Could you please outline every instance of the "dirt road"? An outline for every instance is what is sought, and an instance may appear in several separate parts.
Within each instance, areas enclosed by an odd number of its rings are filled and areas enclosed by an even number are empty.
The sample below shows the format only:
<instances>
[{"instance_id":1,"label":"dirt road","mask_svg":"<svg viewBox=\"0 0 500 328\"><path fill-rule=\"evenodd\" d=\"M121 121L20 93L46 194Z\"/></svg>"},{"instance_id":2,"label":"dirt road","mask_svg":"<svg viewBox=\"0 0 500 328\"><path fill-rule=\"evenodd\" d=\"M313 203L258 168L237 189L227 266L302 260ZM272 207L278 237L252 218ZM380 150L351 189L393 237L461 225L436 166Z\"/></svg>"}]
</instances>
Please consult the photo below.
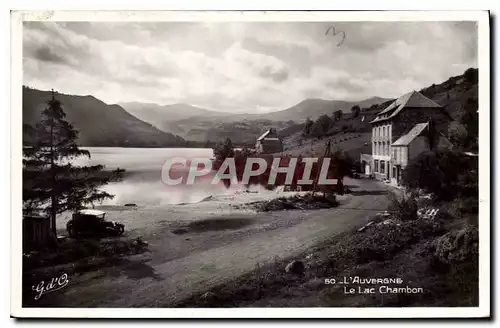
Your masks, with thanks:
<instances>
[{"instance_id":1,"label":"dirt road","mask_svg":"<svg viewBox=\"0 0 500 328\"><path fill-rule=\"evenodd\" d=\"M234 230L205 235L188 233L182 236L184 243L194 243L192 247L182 247L178 244L166 242L167 238L157 233L151 237L151 253L129 257L127 265L90 272L69 278L69 284L65 289L47 295L43 302L44 306L69 307L167 307L195 293L203 291L222 282L252 270L258 265L267 263L276 257L287 258L304 251L325 239L365 223L376 211L385 209L388 203L386 187L378 182L367 180L347 180L346 184L352 186L353 193L343 199L339 207L332 209L305 211L285 211L270 213L239 215L253 222L240 231Z\"/></svg>"}]
</instances>

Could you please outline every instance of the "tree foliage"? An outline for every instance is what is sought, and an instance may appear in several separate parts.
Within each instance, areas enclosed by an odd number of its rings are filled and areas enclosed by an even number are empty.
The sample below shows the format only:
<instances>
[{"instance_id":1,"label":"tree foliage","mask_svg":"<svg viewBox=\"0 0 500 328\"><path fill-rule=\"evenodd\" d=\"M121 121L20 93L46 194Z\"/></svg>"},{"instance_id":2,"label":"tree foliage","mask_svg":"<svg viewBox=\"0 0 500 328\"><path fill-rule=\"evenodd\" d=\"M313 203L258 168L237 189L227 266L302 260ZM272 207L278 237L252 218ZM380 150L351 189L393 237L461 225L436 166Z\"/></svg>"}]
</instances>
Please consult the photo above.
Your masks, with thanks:
<instances>
[{"instance_id":1,"label":"tree foliage","mask_svg":"<svg viewBox=\"0 0 500 328\"><path fill-rule=\"evenodd\" d=\"M346 152L342 150L335 150L330 157L331 159L331 163L335 163L333 164L336 165L337 169L337 174L340 179L343 179L343 177L350 175L352 170L356 167L355 160Z\"/></svg>"},{"instance_id":2,"label":"tree foliage","mask_svg":"<svg viewBox=\"0 0 500 328\"><path fill-rule=\"evenodd\" d=\"M352 116L353 118L357 118L359 116L361 109L358 105L354 105L351 109Z\"/></svg>"},{"instance_id":3,"label":"tree foliage","mask_svg":"<svg viewBox=\"0 0 500 328\"><path fill-rule=\"evenodd\" d=\"M302 134L305 137L309 136L311 133L312 127L314 123L309 117L306 120Z\"/></svg>"},{"instance_id":4,"label":"tree foliage","mask_svg":"<svg viewBox=\"0 0 500 328\"><path fill-rule=\"evenodd\" d=\"M478 83L478 69L472 68L468 68L464 73L464 77L467 82L472 83Z\"/></svg>"},{"instance_id":5,"label":"tree foliage","mask_svg":"<svg viewBox=\"0 0 500 328\"><path fill-rule=\"evenodd\" d=\"M311 129L311 135L314 137L321 138L326 135L328 131L333 123L330 117L326 115L321 115L314 123Z\"/></svg>"},{"instance_id":6,"label":"tree foliage","mask_svg":"<svg viewBox=\"0 0 500 328\"><path fill-rule=\"evenodd\" d=\"M444 150L435 152L425 152L416 157L403 171L402 182L404 186L411 190L415 190L420 189L435 196L439 200L451 200L458 197L478 197L478 173L477 169L478 162L476 157L467 156L460 152Z\"/></svg>"},{"instance_id":7,"label":"tree foliage","mask_svg":"<svg viewBox=\"0 0 500 328\"><path fill-rule=\"evenodd\" d=\"M73 165L71 161L76 158L82 156L90 158L89 151L81 149L77 146L78 132L70 122L66 121L62 103L56 99L53 92L51 100L47 102L47 107L41 112L41 119L35 128L31 127L25 127L34 137L31 145L23 148L23 209L25 213L31 213L41 211L45 212L50 216L52 233L56 234L56 215L69 210L78 210L86 205L112 198L112 195L99 189L102 185L106 184L112 179L120 179L122 171L118 170L108 175L102 174L103 165L79 166Z\"/></svg>"},{"instance_id":8,"label":"tree foliage","mask_svg":"<svg viewBox=\"0 0 500 328\"><path fill-rule=\"evenodd\" d=\"M213 148L215 160L215 165L217 169L222 163L223 163L226 158L230 157L234 157L235 154L234 149L232 142L230 138L226 138L223 142L218 142L214 148Z\"/></svg>"},{"instance_id":9,"label":"tree foliage","mask_svg":"<svg viewBox=\"0 0 500 328\"><path fill-rule=\"evenodd\" d=\"M342 117L343 113L342 110L335 110L337 111L333 112L333 120L335 121L339 121Z\"/></svg>"}]
</instances>

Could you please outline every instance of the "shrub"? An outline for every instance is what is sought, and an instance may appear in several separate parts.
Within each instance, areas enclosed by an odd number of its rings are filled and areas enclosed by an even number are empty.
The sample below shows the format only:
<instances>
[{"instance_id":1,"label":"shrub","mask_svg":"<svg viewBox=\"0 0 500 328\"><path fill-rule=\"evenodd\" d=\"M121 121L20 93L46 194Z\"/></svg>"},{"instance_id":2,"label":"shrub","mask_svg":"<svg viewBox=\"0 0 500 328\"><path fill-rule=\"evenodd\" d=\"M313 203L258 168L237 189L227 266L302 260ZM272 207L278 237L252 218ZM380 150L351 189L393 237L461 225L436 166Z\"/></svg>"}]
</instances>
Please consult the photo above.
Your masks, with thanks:
<instances>
[{"instance_id":1,"label":"shrub","mask_svg":"<svg viewBox=\"0 0 500 328\"><path fill-rule=\"evenodd\" d=\"M441 262L447 264L455 265L460 263L472 261L478 254L478 228L467 224L466 226L458 230L450 231L438 239L435 254L436 258Z\"/></svg>"},{"instance_id":2,"label":"shrub","mask_svg":"<svg viewBox=\"0 0 500 328\"><path fill-rule=\"evenodd\" d=\"M388 208L395 218L402 221L416 220L418 217L417 213L418 209L417 203L413 195L408 195L404 194L400 197L393 193L390 194L391 202Z\"/></svg>"},{"instance_id":3,"label":"shrub","mask_svg":"<svg viewBox=\"0 0 500 328\"><path fill-rule=\"evenodd\" d=\"M478 70L473 68L468 68L464 73L464 78L467 82L472 83L477 83L478 81Z\"/></svg>"},{"instance_id":4,"label":"shrub","mask_svg":"<svg viewBox=\"0 0 500 328\"><path fill-rule=\"evenodd\" d=\"M478 194L477 176L477 158L463 155L462 153L445 150L436 152L424 152L412 160L403 172L402 181L403 185L413 191L420 189L435 196L437 200L450 200L462 196L472 196Z\"/></svg>"},{"instance_id":5,"label":"shrub","mask_svg":"<svg viewBox=\"0 0 500 328\"><path fill-rule=\"evenodd\" d=\"M457 216L462 217L468 214L478 214L479 205L478 198L476 197L468 197L470 198L461 199L457 199L453 201L452 205L454 213Z\"/></svg>"},{"instance_id":6,"label":"shrub","mask_svg":"<svg viewBox=\"0 0 500 328\"><path fill-rule=\"evenodd\" d=\"M336 249L330 257L337 258L342 258L345 260L351 260L358 264L367 263L373 261L384 261L390 259L402 250L406 249L415 244L426 239L441 235L444 232L442 226L431 220L414 220L410 221L403 221L399 223L383 224L376 224L365 230L361 233L351 234L336 245Z\"/></svg>"}]
</instances>

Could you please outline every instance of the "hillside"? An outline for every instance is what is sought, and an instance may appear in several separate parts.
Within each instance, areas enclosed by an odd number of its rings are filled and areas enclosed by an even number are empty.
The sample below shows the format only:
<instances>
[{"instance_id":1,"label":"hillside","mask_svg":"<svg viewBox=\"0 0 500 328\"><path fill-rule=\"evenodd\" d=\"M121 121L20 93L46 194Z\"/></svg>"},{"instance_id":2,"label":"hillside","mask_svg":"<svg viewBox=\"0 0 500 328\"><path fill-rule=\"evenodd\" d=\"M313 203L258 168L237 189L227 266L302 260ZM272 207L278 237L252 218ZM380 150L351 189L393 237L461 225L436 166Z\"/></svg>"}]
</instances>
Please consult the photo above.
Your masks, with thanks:
<instances>
[{"instance_id":1,"label":"hillside","mask_svg":"<svg viewBox=\"0 0 500 328\"><path fill-rule=\"evenodd\" d=\"M467 110L467 106L471 103L478 103L478 69L472 68L460 75L451 77L447 80L439 84L434 84L419 91L442 106L443 106L454 120L459 121Z\"/></svg>"},{"instance_id":2,"label":"hillside","mask_svg":"<svg viewBox=\"0 0 500 328\"><path fill-rule=\"evenodd\" d=\"M307 99L290 108L280 111L269 113L262 115L262 118L273 120L287 120L302 121L309 117L313 120L323 114L330 115L335 111L340 110L347 114L355 104L363 108L371 107L372 105L379 104L388 100L380 97L373 97L368 99L357 101L330 100L316 99Z\"/></svg>"},{"instance_id":3,"label":"hillside","mask_svg":"<svg viewBox=\"0 0 500 328\"><path fill-rule=\"evenodd\" d=\"M360 116L354 119L350 113L344 114L342 118L331 125L328 131L320 140L311 137L306 138L301 134L305 126L304 122L290 126L279 131L280 135L284 140L285 153L297 155L303 153L309 153L317 155L324 151L324 145L327 140L331 140L333 145L337 149L343 149L356 159L360 153L371 153L371 126L369 122L382 110L390 104L393 100L388 100L382 103L373 105L366 109L367 103L361 107ZM469 135L477 138L478 69L469 69L461 75L452 77L443 82L421 89L420 92L444 107L454 121L450 126L464 125ZM471 113L475 114L464 124L462 117Z\"/></svg>"},{"instance_id":4,"label":"hillside","mask_svg":"<svg viewBox=\"0 0 500 328\"><path fill-rule=\"evenodd\" d=\"M333 111L340 110L348 113L352 107L357 104L361 107L369 107L388 100L377 96L357 102L316 99L307 99L292 107L281 111L262 114L235 114L213 111L185 104L162 105L133 102L129 103L122 103L123 107L138 118L150 123L163 131L176 134L188 140L201 142L208 140L215 141L230 137L234 142L245 143L253 143L258 136L268 128L282 129L291 126L295 123L304 121L308 117L315 118L323 114L331 115Z\"/></svg>"},{"instance_id":5,"label":"hillside","mask_svg":"<svg viewBox=\"0 0 500 328\"><path fill-rule=\"evenodd\" d=\"M79 132L79 144L83 146L138 147L180 147L185 145L185 140L175 135L166 133L135 117L118 105L109 105L92 96L80 96L61 94L57 93L57 97L62 102L68 121L72 123ZM44 91L23 87L23 124L34 125L38 120L40 114L47 102L51 97L51 91ZM23 143L29 143L29 139L24 137Z\"/></svg>"},{"instance_id":6,"label":"hillside","mask_svg":"<svg viewBox=\"0 0 500 328\"><path fill-rule=\"evenodd\" d=\"M295 156L301 154L316 155L321 154L324 150L324 145L327 140L331 140L333 148L337 150L340 149L347 151L352 158L358 158L360 153L371 153L371 125L369 122L375 118L376 114L382 110L390 104L392 99L381 104L371 106L371 108L363 108L358 117L353 118L351 114L344 114L342 118L331 126L326 136L320 140L316 138L304 138L302 132L306 123L297 124L279 131L280 136L284 139L284 151L288 154Z\"/></svg>"}]
</instances>

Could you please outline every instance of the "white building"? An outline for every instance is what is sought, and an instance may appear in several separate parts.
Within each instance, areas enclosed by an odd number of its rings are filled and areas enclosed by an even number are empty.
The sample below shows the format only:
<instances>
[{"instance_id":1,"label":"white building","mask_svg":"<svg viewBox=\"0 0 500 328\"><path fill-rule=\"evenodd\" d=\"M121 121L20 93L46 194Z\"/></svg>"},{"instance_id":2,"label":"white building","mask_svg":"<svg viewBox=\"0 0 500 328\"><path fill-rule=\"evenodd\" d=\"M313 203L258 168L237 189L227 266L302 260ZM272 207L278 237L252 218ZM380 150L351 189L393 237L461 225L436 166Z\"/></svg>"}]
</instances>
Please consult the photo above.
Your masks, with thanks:
<instances>
[{"instance_id":1,"label":"white building","mask_svg":"<svg viewBox=\"0 0 500 328\"><path fill-rule=\"evenodd\" d=\"M370 122L372 126L372 152L371 157L366 154L361 154L361 161L364 166L364 170L377 179L388 181L394 184L398 184L401 178L402 171L409 161L422 152L437 147L450 147L451 145L442 132L447 131L448 124L451 120L450 116L440 105L415 90L398 98L385 109L377 114L376 118Z\"/></svg>"}]
</instances>

